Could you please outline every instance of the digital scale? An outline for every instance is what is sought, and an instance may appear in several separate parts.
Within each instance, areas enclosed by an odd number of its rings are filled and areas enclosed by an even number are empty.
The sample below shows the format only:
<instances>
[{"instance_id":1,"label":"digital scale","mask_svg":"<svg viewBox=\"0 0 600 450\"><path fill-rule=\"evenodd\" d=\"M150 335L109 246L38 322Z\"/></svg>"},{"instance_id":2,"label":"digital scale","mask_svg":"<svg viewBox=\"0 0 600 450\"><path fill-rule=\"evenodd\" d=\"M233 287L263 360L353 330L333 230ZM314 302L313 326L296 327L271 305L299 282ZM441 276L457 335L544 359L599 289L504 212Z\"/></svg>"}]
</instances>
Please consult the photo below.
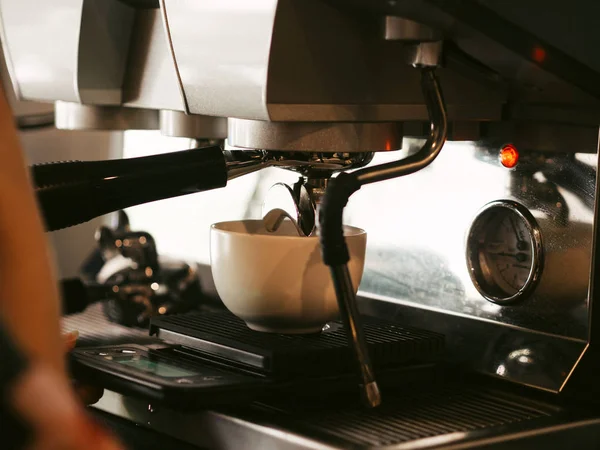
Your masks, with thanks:
<instances>
[{"instance_id":1,"label":"digital scale","mask_svg":"<svg viewBox=\"0 0 600 450\"><path fill-rule=\"evenodd\" d=\"M325 395L343 391L357 391L356 373L353 369L354 361L341 323L333 322L326 325L321 333L309 335L287 335L258 332L247 328L243 321L229 312L196 312L153 319L149 331L160 339L162 343L142 345L129 344L82 348L74 350L71 360L73 374L82 381L94 383L114 391L168 404L181 409L199 409L217 405L252 401L268 394L290 392L312 394L321 392ZM435 373L436 361L441 357L444 347L444 337L440 334L406 327L379 319L365 318L365 332L376 370L383 386L393 386L423 379Z\"/></svg>"}]
</instances>

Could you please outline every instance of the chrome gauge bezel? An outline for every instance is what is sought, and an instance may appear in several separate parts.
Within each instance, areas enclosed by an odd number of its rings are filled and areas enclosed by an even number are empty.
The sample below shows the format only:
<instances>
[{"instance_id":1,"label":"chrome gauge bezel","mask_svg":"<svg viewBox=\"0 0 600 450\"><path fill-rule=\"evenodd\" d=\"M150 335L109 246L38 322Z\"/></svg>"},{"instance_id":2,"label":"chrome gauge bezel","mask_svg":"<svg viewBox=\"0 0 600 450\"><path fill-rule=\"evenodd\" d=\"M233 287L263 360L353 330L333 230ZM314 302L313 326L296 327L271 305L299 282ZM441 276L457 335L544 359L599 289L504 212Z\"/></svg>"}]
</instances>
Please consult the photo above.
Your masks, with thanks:
<instances>
[{"instance_id":1,"label":"chrome gauge bezel","mask_svg":"<svg viewBox=\"0 0 600 450\"><path fill-rule=\"evenodd\" d=\"M466 257L469 274L474 285L481 295L491 302L504 305L511 304L529 297L538 285L543 270L544 256L542 233L537 221L528 209L522 205L512 200L498 200L487 204L478 212L472 223L467 236L466 247ZM482 250L481 241L486 232L486 228L493 216L493 212L499 209L508 209L510 214L515 214L525 226L532 244L532 259L530 272L524 285L515 293L511 295L507 293L495 283L490 268L482 266L480 255Z\"/></svg>"}]
</instances>

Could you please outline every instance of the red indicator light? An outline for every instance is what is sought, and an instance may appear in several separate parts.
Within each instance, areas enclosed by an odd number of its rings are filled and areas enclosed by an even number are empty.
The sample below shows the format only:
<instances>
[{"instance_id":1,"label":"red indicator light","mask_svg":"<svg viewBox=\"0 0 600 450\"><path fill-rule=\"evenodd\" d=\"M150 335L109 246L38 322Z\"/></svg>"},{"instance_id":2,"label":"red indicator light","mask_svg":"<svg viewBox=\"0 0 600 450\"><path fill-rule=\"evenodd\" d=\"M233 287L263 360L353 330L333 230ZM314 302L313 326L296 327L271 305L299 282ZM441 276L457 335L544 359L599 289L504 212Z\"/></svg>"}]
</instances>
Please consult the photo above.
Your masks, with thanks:
<instances>
[{"instance_id":1,"label":"red indicator light","mask_svg":"<svg viewBox=\"0 0 600 450\"><path fill-rule=\"evenodd\" d=\"M512 168L516 166L519 158L519 154L516 148L513 145L509 144L501 148L500 154L500 161L502 165L508 168Z\"/></svg>"},{"instance_id":2,"label":"red indicator light","mask_svg":"<svg viewBox=\"0 0 600 450\"><path fill-rule=\"evenodd\" d=\"M546 52L544 48L538 46L534 46L532 50L532 58L535 62L539 63L543 63L546 58Z\"/></svg>"}]
</instances>

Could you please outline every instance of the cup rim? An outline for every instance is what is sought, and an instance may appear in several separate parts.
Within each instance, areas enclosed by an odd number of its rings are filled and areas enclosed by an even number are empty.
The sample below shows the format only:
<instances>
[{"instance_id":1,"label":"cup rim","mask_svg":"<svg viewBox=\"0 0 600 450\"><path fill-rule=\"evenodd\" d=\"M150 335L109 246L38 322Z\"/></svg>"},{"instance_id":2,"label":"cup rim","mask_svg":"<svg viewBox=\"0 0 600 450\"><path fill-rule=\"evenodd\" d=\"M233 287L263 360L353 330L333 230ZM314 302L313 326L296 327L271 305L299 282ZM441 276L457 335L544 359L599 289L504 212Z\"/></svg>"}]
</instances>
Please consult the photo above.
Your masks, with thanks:
<instances>
[{"instance_id":1,"label":"cup rim","mask_svg":"<svg viewBox=\"0 0 600 450\"><path fill-rule=\"evenodd\" d=\"M285 240L290 239L296 240L299 239L320 239L320 236L294 236L270 234L253 234L245 232L226 230L218 227L234 223L255 223L262 222L262 219L245 219L241 220L236 220L224 221L212 224L210 228L211 232L215 232L232 235L246 236L250 236L254 238L275 239ZM366 230L350 225L344 225L344 236L347 238L352 238L366 235ZM350 230L350 234L346 234L346 230Z\"/></svg>"}]
</instances>

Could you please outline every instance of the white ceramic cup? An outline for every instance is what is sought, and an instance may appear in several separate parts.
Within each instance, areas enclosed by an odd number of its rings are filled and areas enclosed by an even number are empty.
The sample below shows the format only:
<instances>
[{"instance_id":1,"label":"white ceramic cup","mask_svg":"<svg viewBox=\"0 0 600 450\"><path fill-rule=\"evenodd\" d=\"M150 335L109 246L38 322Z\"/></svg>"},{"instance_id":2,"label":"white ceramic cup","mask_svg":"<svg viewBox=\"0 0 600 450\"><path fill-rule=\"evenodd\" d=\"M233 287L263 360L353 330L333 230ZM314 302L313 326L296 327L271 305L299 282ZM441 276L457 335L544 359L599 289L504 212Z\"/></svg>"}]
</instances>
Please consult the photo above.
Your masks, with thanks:
<instances>
[{"instance_id":1,"label":"white ceramic cup","mask_svg":"<svg viewBox=\"0 0 600 450\"><path fill-rule=\"evenodd\" d=\"M336 318L338 314L338 305L329 269L322 261L319 238L299 236L293 224L286 219L275 233L267 232L261 219L217 223L211 226L211 265L216 289L225 306L234 314L246 322L248 327L257 331L291 334L318 333L326 323ZM363 272L367 238L366 232L358 228L346 226L344 231L351 258L348 266L356 292L360 283Z\"/></svg>"}]
</instances>

